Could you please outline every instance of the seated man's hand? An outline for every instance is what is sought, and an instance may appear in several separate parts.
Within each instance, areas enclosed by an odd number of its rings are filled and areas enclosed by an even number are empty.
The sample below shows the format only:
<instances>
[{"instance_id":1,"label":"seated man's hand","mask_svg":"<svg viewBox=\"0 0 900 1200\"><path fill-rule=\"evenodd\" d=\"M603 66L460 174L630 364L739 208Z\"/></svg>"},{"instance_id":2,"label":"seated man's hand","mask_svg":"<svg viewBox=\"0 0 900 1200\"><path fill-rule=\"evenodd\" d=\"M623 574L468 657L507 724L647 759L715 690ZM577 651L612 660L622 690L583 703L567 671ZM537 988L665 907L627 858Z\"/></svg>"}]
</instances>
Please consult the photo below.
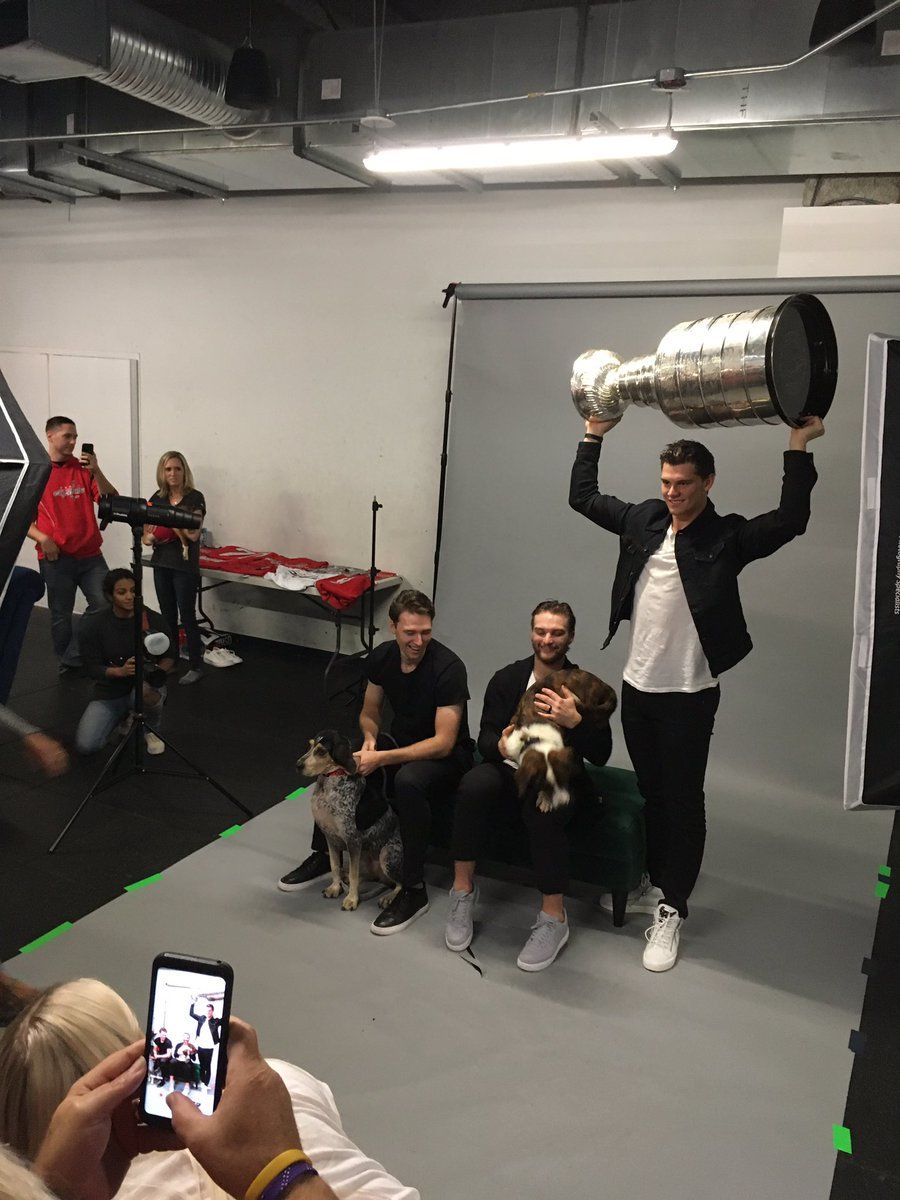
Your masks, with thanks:
<instances>
[{"instance_id":1,"label":"seated man's hand","mask_svg":"<svg viewBox=\"0 0 900 1200\"><path fill-rule=\"evenodd\" d=\"M145 1074L144 1041L140 1040L109 1056L74 1084L55 1112L34 1163L34 1171L61 1200L111 1200L120 1187L132 1159L136 1154L154 1150L179 1149L181 1144L170 1132L138 1125L135 1103L136 1093Z\"/></svg>"},{"instance_id":2,"label":"seated man's hand","mask_svg":"<svg viewBox=\"0 0 900 1200\"><path fill-rule=\"evenodd\" d=\"M501 736L498 742L498 751L502 759L509 758L509 752L507 744L507 739L514 730L515 725L511 723L503 729Z\"/></svg>"},{"instance_id":3,"label":"seated man's hand","mask_svg":"<svg viewBox=\"0 0 900 1200\"><path fill-rule=\"evenodd\" d=\"M360 776L365 777L369 775L381 766L381 753L373 748L368 750L364 744L363 748L354 754L353 756L357 764L357 772Z\"/></svg>"},{"instance_id":4,"label":"seated man's hand","mask_svg":"<svg viewBox=\"0 0 900 1200\"><path fill-rule=\"evenodd\" d=\"M582 719L577 707L576 698L572 692L563 684L561 694L549 689L542 689L535 697L535 705L539 713L563 728L572 729L578 726Z\"/></svg>"}]
</instances>

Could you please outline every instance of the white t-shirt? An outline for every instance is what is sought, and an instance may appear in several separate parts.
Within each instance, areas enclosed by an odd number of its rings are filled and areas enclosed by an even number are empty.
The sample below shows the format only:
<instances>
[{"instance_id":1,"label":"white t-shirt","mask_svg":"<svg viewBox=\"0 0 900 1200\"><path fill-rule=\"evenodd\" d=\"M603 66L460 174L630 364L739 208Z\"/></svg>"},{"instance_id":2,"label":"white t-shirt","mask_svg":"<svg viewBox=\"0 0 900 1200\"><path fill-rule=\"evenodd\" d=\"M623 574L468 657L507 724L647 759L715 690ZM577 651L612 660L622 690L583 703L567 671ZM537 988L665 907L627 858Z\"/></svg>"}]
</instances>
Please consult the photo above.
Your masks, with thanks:
<instances>
[{"instance_id":1,"label":"white t-shirt","mask_svg":"<svg viewBox=\"0 0 900 1200\"><path fill-rule=\"evenodd\" d=\"M527 691L536 681L535 673L533 669L529 677L525 690ZM517 769L518 765L516 761L508 757L503 760L505 764Z\"/></svg>"},{"instance_id":2,"label":"white t-shirt","mask_svg":"<svg viewBox=\"0 0 900 1200\"><path fill-rule=\"evenodd\" d=\"M717 685L717 679L711 675L688 605L675 556L675 533L670 525L661 546L648 560L635 586L628 655L623 677L632 687L645 692L697 692Z\"/></svg>"},{"instance_id":3,"label":"white t-shirt","mask_svg":"<svg viewBox=\"0 0 900 1200\"><path fill-rule=\"evenodd\" d=\"M344 1131L332 1093L327 1085L299 1067L279 1060L268 1060L287 1085L303 1147L321 1176L342 1200L420 1200L419 1191L402 1184L377 1162L369 1158L353 1143ZM187 1150L143 1154L134 1160L117 1195L117 1200L229 1200L226 1193L213 1182Z\"/></svg>"}]
</instances>

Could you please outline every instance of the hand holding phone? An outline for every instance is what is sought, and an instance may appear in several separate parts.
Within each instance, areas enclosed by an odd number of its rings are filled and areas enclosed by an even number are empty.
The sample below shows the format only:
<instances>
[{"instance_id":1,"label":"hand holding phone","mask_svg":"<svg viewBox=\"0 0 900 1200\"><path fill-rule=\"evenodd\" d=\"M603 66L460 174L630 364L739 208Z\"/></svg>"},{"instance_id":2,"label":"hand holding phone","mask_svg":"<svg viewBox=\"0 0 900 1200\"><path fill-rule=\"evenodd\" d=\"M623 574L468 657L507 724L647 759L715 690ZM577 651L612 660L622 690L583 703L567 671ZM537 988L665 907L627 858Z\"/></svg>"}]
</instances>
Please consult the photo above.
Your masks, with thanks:
<instances>
[{"instance_id":1,"label":"hand holding phone","mask_svg":"<svg viewBox=\"0 0 900 1200\"><path fill-rule=\"evenodd\" d=\"M225 1079L228 1035L234 972L226 962L164 952L154 959L145 1047L149 1070L141 1094L141 1116L148 1124L171 1127L171 1115L166 1098L174 1092L183 1093L204 1115L211 1115L218 1105Z\"/></svg>"},{"instance_id":2,"label":"hand holding phone","mask_svg":"<svg viewBox=\"0 0 900 1200\"><path fill-rule=\"evenodd\" d=\"M216 1183L232 1196L243 1196L261 1169L286 1150L302 1148L289 1093L282 1079L261 1057L254 1028L237 1018L232 1018L228 1082L220 1105L212 1118L204 1118L185 1098L175 1095L170 1100L175 1132ZM325 1200L335 1195L320 1179L309 1182L310 1196Z\"/></svg>"},{"instance_id":3,"label":"hand holding phone","mask_svg":"<svg viewBox=\"0 0 900 1200\"><path fill-rule=\"evenodd\" d=\"M81 464L91 470L95 470L97 463L93 443L84 442L81 448Z\"/></svg>"}]
</instances>

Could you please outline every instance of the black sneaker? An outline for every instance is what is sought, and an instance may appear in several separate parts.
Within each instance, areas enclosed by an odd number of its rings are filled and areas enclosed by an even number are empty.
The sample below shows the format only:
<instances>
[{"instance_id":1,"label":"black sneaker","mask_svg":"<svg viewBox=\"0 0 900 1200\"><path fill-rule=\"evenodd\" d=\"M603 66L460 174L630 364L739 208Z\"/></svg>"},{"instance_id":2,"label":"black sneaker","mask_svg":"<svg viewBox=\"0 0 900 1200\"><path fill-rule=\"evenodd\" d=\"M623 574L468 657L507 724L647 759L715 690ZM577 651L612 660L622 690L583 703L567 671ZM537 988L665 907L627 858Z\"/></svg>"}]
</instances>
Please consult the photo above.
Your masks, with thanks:
<instances>
[{"instance_id":1,"label":"black sneaker","mask_svg":"<svg viewBox=\"0 0 900 1200\"><path fill-rule=\"evenodd\" d=\"M306 860L279 880L277 885L280 890L288 892L305 888L316 882L323 876L330 873L330 861L328 853L324 851L313 851Z\"/></svg>"},{"instance_id":2,"label":"black sneaker","mask_svg":"<svg viewBox=\"0 0 900 1200\"><path fill-rule=\"evenodd\" d=\"M418 888L403 888L394 899L379 915L371 925L371 932L377 935L388 935L400 932L429 910L430 906L425 885Z\"/></svg>"}]
</instances>

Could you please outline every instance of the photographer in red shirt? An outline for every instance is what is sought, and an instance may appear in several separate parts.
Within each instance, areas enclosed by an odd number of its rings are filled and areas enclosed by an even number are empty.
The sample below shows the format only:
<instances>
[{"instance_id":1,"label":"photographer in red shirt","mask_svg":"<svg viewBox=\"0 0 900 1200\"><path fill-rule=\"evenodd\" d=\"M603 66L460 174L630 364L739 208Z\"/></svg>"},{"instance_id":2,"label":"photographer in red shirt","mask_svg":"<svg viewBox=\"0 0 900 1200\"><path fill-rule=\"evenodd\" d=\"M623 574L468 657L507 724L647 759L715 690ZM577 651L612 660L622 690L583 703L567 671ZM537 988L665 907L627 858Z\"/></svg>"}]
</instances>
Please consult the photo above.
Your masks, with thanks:
<instances>
[{"instance_id":1,"label":"photographer in red shirt","mask_svg":"<svg viewBox=\"0 0 900 1200\"><path fill-rule=\"evenodd\" d=\"M51 619L51 634L61 674L81 666L77 640L72 621L76 590L80 588L88 602L88 613L99 612L107 606L101 586L108 569L101 551L102 539L96 518L95 505L100 495L118 495L117 491L101 472L94 452L83 452L79 458L75 453L78 436L74 421L64 416L53 416L47 422L45 428L52 471L39 504L36 518L27 534L36 544L41 573L46 586Z\"/></svg>"}]
</instances>

